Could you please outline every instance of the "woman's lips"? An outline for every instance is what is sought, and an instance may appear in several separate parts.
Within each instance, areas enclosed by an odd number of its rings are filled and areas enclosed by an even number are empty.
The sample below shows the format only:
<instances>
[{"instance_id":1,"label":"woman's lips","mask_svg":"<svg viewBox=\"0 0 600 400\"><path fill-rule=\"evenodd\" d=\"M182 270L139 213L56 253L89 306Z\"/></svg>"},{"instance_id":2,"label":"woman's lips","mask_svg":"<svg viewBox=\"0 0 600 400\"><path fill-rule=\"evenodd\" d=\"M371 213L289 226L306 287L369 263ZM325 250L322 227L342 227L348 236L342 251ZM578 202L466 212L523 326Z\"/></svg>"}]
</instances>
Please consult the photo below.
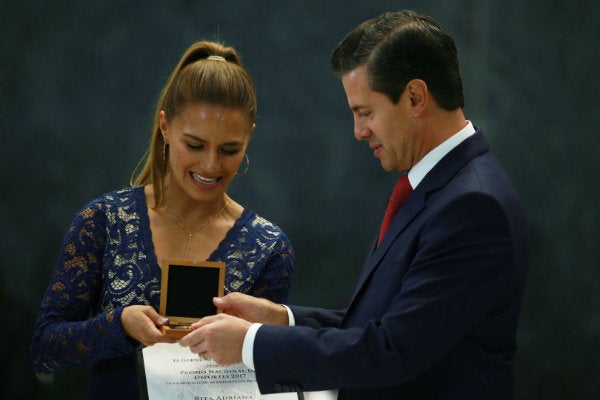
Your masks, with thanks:
<instances>
[{"instance_id":1,"label":"woman's lips","mask_svg":"<svg viewBox=\"0 0 600 400\"><path fill-rule=\"evenodd\" d=\"M200 175L192 172L191 175L193 180L200 183L207 185L212 185L216 184L219 180L219 178L207 178Z\"/></svg>"}]
</instances>

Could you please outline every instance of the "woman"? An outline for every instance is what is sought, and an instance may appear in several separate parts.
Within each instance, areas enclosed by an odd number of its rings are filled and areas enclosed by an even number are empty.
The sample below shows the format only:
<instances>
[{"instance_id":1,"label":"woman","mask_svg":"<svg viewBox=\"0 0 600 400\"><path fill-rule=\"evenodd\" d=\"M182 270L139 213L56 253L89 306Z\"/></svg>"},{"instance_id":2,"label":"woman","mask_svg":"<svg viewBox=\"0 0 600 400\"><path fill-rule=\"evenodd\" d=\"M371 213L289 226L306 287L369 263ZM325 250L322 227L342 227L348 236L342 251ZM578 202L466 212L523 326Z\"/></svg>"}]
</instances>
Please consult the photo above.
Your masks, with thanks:
<instances>
[{"instance_id":1,"label":"woman","mask_svg":"<svg viewBox=\"0 0 600 400\"><path fill-rule=\"evenodd\" d=\"M132 181L132 187L108 193L89 203L77 216L67 232L61 253L40 309L31 346L31 359L35 372L44 374L83 364L92 364L92 374L86 398L138 398L134 353L140 347L173 340L160 333L163 317L158 314L161 272L158 261L168 258L226 262L225 293L238 291L280 302L286 301L293 273L293 252L289 240L279 228L233 200L226 192L239 168L246 169L249 162L246 151L255 124L256 106L255 89L235 50L214 42L198 42L187 49L159 96L150 145L143 160L144 165Z\"/></svg>"}]
</instances>

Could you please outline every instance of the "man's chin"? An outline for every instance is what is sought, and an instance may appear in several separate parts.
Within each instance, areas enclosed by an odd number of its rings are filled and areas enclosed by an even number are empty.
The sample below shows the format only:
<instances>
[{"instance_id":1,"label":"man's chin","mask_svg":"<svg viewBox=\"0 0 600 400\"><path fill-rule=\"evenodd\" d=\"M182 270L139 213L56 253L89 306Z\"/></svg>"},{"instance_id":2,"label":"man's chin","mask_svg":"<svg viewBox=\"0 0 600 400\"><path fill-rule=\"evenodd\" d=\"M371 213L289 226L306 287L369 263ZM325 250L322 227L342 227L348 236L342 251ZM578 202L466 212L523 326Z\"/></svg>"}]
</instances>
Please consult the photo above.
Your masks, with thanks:
<instances>
[{"instance_id":1,"label":"man's chin","mask_svg":"<svg viewBox=\"0 0 600 400\"><path fill-rule=\"evenodd\" d=\"M380 160L381 166L383 170L387 172L391 172L395 171L395 168L393 166L386 163L384 161Z\"/></svg>"}]
</instances>

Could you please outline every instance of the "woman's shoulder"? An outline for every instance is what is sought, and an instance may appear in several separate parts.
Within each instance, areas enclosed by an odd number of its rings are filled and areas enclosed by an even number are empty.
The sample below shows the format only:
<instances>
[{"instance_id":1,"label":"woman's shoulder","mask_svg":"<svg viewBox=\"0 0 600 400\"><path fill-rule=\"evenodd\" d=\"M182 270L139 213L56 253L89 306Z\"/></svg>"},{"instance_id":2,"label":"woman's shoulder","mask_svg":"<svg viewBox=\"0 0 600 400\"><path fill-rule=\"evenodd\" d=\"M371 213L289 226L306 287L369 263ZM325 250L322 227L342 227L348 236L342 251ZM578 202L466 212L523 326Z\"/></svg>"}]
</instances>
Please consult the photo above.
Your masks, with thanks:
<instances>
[{"instance_id":1,"label":"woman's shoulder","mask_svg":"<svg viewBox=\"0 0 600 400\"><path fill-rule=\"evenodd\" d=\"M260 233L265 234L271 237L276 236L285 238L287 241L287 237L284 231L275 223L263 217L252 210L248 208L244 208L244 210L240 218L241 224L247 227L250 231L254 231Z\"/></svg>"},{"instance_id":2,"label":"woman's shoulder","mask_svg":"<svg viewBox=\"0 0 600 400\"><path fill-rule=\"evenodd\" d=\"M103 193L87 203L84 208L91 207L116 207L139 201L143 193L143 187L125 187L122 188Z\"/></svg>"},{"instance_id":3,"label":"woman's shoulder","mask_svg":"<svg viewBox=\"0 0 600 400\"><path fill-rule=\"evenodd\" d=\"M121 213L129 211L137 211L139 202L144 199L143 187L126 187L106 192L91 200L80 209L79 214L85 217L97 216L112 213Z\"/></svg>"}]
</instances>

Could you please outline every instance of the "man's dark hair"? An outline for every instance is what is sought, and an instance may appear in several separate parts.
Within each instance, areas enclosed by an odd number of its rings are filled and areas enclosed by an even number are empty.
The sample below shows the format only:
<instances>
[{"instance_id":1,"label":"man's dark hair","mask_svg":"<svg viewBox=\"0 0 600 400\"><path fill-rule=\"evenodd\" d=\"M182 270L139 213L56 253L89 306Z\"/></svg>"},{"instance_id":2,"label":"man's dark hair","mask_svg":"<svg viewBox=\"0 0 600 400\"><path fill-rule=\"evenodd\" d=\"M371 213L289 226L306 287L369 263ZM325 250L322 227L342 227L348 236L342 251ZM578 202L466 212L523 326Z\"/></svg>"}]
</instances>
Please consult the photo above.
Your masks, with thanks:
<instances>
[{"instance_id":1,"label":"man's dark hair","mask_svg":"<svg viewBox=\"0 0 600 400\"><path fill-rule=\"evenodd\" d=\"M357 68L366 65L371 90L385 94L393 103L397 103L407 83L413 79L420 79L424 81L437 104L444 109L451 110L464 107L464 100L461 77L456 48L454 42L431 17L412 11L388 12L364 22L348 34L333 50L331 60L333 70L340 77Z\"/></svg>"}]
</instances>

